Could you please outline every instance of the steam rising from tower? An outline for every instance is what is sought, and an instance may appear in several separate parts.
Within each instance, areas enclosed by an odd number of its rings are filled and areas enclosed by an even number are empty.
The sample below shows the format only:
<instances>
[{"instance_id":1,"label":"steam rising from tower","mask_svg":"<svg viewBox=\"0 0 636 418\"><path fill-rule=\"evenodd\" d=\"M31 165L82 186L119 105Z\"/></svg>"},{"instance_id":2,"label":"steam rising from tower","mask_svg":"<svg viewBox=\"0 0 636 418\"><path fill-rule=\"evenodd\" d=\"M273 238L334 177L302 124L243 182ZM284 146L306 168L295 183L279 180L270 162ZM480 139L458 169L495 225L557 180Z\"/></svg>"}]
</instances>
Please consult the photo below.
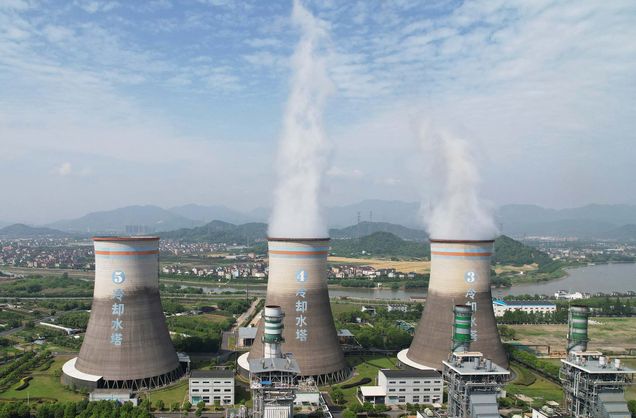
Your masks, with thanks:
<instances>
[{"instance_id":1,"label":"steam rising from tower","mask_svg":"<svg viewBox=\"0 0 636 418\"><path fill-rule=\"evenodd\" d=\"M323 237L328 236L328 231L321 212L320 197L322 178L326 168L326 157L328 146L323 127L322 119L326 99L333 86L327 76L325 58L319 52L329 39L325 23L314 17L298 0L294 1L292 17L293 21L301 30L301 38L292 58L292 79L283 124L283 132L279 144L278 167L278 182L272 216L269 225L269 236L294 238Z\"/></svg>"},{"instance_id":2,"label":"steam rising from tower","mask_svg":"<svg viewBox=\"0 0 636 418\"><path fill-rule=\"evenodd\" d=\"M432 157L434 176L442 176L442 187L437 196L432 197L433 203L432 207L425 215L425 222L430 236L437 239L458 240L488 240L493 239L499 234L491 208L479 196L480 177L468 143L464 140L446 131L433 127L431 123L422 124L420 132L423 147Z\"/></svg>"}]
</instances>

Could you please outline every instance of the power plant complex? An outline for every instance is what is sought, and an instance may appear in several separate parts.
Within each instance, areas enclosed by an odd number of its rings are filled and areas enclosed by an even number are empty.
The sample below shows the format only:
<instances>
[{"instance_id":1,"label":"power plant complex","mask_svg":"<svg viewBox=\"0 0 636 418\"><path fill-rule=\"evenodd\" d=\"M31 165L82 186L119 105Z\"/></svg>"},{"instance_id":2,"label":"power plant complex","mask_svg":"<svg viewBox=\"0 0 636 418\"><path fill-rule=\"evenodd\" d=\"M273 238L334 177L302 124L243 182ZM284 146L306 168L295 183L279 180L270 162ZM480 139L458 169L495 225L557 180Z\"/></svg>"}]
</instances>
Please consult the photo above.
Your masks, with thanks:
<instances>
[{"instance_id":1,"label":"power plant complex","mask_svg":"<svg viewBox=\"0 0 636 418\"><path fill-rule=\"evenodd\" d=\"M148 389L169 384L183 375L184 371L173 346L165 320L159 293L158 273L159 237L95 237L94 242L95 264L95 276L94 293L90 317L83 343L78 356L64 364L62 379L68 385L90 389L126 389L133 390Z\"/></svg>"},{"instance_id":2,"label":"power plant complex","mask_svg":"<svg viewBox=\"0 0 636 418\"><path fill-rule=\"evenodd\" d=\"M504 383L510 378L508 360L497 331L490 288L490 276L493 241L433 240L431 244L431 273L426 304L410 347L398 353L399 370L380 369L384 386L370 386L359 389L364 402L381 403L400 402L408 386L413 399L420 400L419 390L432 391L427 385L438 377L439 393L432 402L439 406L427 416L451 418L498 418L497 397L502 396ZM345 360L332 315L327 284L327 258L330 249L328 238L304 239L268 238L269 274L265 305L251 350L238 358L239 371L248 380L253 402L252 418L292 418L296 409L322 410L327 417L332 417L317 386L349 379L352 371ZM78 356L66 362L62 369L62 381L68 385L95 391L97 400L100 390L138 392L167 385L180 379L186 371L171 341L160 299L158 273L159 237L95 237L95 280L93 302L85 337ZM633 382L634 370L624 366L618 358L612 361L600 352L587 350L589 307L573 306L569 309L567 357L561 361L560 378L565 394L565 408L574 418L627 418L629 413L624 398L624 388ZM233 384L232 371L225 370L216 377L224 384ZM445 381L447 391L447 410L441 410L442 388ZM196 379L199 386L211 383L202 379ZM203 391L221 391L213 386ZM225 386L224 391L234 390Z\"/></svg>"},{"instance_id":3,"label":"power plant complex","mask_svg":"<svg viewBox=\"0 0 636 418\"><path fill-rule=\"evenodd\" d=\"M278 306L285 312L283 337L285 341L285 351L292 353L299 367L299 376L306 378L311 377L319 384L344 380L349 376L350 371L339 343L332 315L327 284L327 258L329 251L329 238L303 239L269 238L268 244L269 266L269 275L266 298L266 304ZM248 359L259 358L263 352L263 327L261 323L251 351L239 358L239 365L245 373L249 370Z\"/></svg>"},{"instance_id":4,"label":"power plant complex","mask_svg":"<svg viewBox=\"0 0 636 418\"><path fill-rule=\"evenodd\" d=\"M494 240L473 241L467 240L443 240L431 239L431 269L426 304L410 348L399 353L398 360L404 365L420 369L434 369L441 370L443 361L448 357L448 341L450 341L453 327L453 313L451 307L460 304L469 305L472 311L471 320L471 346L485 356L504 368L508 368L508 360L499 336L492 305L490 274Z\"/></svg>"}]
</instances>

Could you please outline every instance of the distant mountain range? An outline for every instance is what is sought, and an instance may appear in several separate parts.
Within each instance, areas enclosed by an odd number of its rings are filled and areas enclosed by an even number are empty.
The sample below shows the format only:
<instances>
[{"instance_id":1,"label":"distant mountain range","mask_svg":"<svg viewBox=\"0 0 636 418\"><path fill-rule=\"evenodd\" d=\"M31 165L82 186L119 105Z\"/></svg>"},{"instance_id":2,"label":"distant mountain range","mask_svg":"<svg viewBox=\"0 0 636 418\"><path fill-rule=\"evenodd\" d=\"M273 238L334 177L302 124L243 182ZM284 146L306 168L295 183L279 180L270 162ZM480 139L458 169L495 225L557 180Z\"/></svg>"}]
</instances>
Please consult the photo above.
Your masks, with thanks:
<instances>
[{"instance_id":1,"label":"distant mountain range","mask_svg":"<svg viewBox=\"0 0 636 418\"><path fill-rule=\"evenodd\" d=\"M7 226L0 229L0 238L10 239L39 238L63 238L70 237L71 234L50 228L42 227L33 227L22 224L15 224L13 225Z\"/></svg>"},{"instance_id":2,"label":"distant mountain range","mask_svg":"<svg viewBox=\"0 0 636 418\"><path fill-rule=\"evenodd\" d=\"M267 223L249 223L238 225L216 220L205 225L193 228L185 228L173 231L164 232L160 234L162 238L188 241L193 242L206 242L249 245L258 241L265 241L267 237ZM353 239L365 237L378 232L389 233L402 240L421 242L427 241L427 236L424 231L409 228L399 225L382 222L362 222L359 224L340 229L330 229L330 237L334 239Z\"/></svg>"},{"instance_id":3,"label":"distant mountain range","mask_svg":"<svg viewBox=\"0 0 636 418\"><path fill-rule=\"evenodd\" d=\"M45 226L69 232L94 234L101 233L123 233L127 231L135 233L150 233L160 231L166 231L201 225L203 222L193 220L159 207L150 205L130 206L108 211L93 212L76 219L59 221Z\"/></svg>"},{"instance_id":4,"label":"distant mountain range","mask_svg":"<svg viewBox=\"0 0 636 418\"><path fill-rule=\"evenodd\" d=\"M261 208L243 212L220 205L212 206L191 204L166 209L150 205L125 207L107 211L93 212L79 218L55 222L44 226L70 233L93 234L140 234L157 233L208 225L215 220L236 225L266 222L269 216L269 209ZM636 240L636 205L589 205L584 207L558 210L544 208L534 205L504 205L497 211L496 216L502 233L517 238L529 236L552 236L628 240ZM396 201L366 200L355 204L326 208L325 212L334 238L354 238L368 235L374 232L390 232L407 240L426 240L418 203Z\"/></svg>"}]
</instances>

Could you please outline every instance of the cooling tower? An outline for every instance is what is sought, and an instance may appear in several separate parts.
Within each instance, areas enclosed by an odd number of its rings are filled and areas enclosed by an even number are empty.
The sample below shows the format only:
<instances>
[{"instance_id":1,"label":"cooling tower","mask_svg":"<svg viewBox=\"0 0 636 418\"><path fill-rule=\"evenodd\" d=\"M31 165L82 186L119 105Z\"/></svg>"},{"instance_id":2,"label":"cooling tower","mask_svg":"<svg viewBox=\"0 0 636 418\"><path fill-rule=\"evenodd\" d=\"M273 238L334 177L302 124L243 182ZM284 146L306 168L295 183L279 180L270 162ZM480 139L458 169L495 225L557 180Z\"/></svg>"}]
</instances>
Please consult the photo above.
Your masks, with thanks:
<instances>
[{"instance_id":1,"label":"cooling tower","mask_svg":"<svg viewBox=\"0 0 636 418\"><path fill-rule=\"evenodd\" d=\"M79 356L66 363L63 368L63 380L66 384L90 388L116 388L137 390L165 385L180 377L183 373L166 324L159 293L158 278L158 237L95 237L94 241L95 257L95 277L94 294L89 322Z\"/></svg>"},{"instance_id":2,"label":"cooling tower","mask_svg":"<svg viewBox=\"0 0 636 418\"><path fill-rule=\"evenodd\" d=\"M329 239L292 239L270 238L268 243L269 249L269 275L266 299L266 305L279 305L285 313L283 333L284 343L282 347L284 352L292 353L299 366L301 377L312 377L320 384L342 380L348 377L350 372L339 344L330 306L327 283L327 257L329 249ZM263 354L262 336L264 325L261 321L254 344L249 354L249 358L261 358Z\"/></svg>"},{"instance_id":3,"label":"cooling tower","mask_svg":"<svg viewBox=\"0 0 636 418\"><path fill-rule=\"evenodd\" d=\"M498 333L493 310L490 283L490 265L494 241L435 240L431 239L431 271L426 304L419 324L410 348L399 353L398 358L402 363L412 367L441 369L443 360L447 359L453 327L453 305L469 304L472 308L471 331L471 349L482 352L484 357L492 359L495 363L507 368L508 360Z\"/></svg>"}]
</instances>

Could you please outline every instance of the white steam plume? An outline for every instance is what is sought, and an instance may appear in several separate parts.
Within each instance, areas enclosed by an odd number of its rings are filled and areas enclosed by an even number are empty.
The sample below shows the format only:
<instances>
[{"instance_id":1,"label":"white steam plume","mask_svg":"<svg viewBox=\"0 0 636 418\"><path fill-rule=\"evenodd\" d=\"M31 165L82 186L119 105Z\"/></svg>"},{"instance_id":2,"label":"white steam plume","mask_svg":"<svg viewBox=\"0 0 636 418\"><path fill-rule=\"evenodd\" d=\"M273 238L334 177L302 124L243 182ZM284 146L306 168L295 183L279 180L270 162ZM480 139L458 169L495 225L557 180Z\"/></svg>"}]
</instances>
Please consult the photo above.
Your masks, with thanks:
<instances>
[{"instance_id":1,"label":"white steam plume","mask_svg":"<svg viewBox=\"0 0 636 418\"><path fill-rule=\"evenodd\" d=\"M422 207L429 234L432 239L467 240L479 240L494 239L498 234L498 230L491 205L481 199L479 194L480 178L479 173L474 161L468 142L444 130L435 128L429 123L423 123L420 130L420 137L425 150L431 154L433 174L430 180L441 185L441 189L436 196L431 196L431 203L429 208Z\"/></svg>"},{"instance_id":2,"label":"white steam plume","mask_svg":"<svg viewBox=\"0 0 636 418\"><path fill-rule=\"evenodd\" d=\"M295 0L293 5L292 20L301 29L301 38L292 57L292 77L289 96L285 112L277 162L278 172L278 182L273 210L269 225L269 236L280 238L319 238L328 237L328 231L322 213L320 199L322 180L327 164L326 160L329 147L323 128L322 119L326 98L333 89L326 70L325 54L320 52L328 42L328 33L325 23L312 15L299 1Z\"/></svg>"}]
</instances>

